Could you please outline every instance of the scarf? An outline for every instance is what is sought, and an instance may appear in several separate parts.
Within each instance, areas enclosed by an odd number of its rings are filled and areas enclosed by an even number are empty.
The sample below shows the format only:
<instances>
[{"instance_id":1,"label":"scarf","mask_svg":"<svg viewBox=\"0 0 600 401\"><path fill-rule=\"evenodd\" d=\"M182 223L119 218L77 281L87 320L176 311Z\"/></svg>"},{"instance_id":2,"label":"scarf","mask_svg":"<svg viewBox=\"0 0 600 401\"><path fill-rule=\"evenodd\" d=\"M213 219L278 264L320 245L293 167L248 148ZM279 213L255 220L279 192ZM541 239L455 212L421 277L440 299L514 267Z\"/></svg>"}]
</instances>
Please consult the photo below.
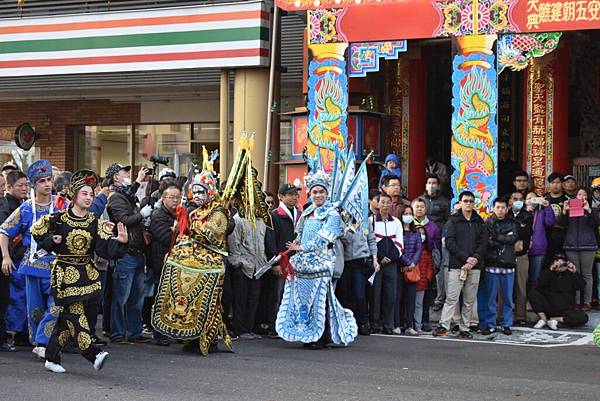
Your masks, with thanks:
<instances>
[{"instance_id":1,"label":"scarf","mask_svg":"<svg viewBox=\"0 0 600 401\"><path fill-rule=\"evenodd\" d=\"M30 196L32 203L32 226L37 220L37 205L35 201L35 191L32 187ZM29 260L32 264L36 259L37 248L37 244L32 236L30 244L30 249ZM54 214L54 203L51 198L49 214ZM43 254L39 256L44 256Z\"/></svg>"},{"instance_id":2,"label":"scarf","mask_svg":"<svg viewBox=\"0 0 600 401\"><path fill-rule=\"evenodd\" d=\"M110 186L110 190L121 194L128 198L133 204L137 204L135 197L135 196L131 191L131 187L129 186L125 186L113 184Z\"/></svg>"}]
</instances>

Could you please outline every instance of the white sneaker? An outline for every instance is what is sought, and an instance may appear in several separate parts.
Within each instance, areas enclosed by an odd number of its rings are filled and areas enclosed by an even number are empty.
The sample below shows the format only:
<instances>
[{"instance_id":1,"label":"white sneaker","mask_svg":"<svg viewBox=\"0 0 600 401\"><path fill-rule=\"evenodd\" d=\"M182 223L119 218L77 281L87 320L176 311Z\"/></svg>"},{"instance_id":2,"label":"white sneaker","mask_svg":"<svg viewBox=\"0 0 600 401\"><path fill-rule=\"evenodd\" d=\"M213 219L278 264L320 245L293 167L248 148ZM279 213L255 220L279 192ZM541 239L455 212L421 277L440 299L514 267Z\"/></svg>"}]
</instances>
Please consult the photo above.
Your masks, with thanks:
<instances>
[{"instance_id":1,"label":"white sneaker","mask_svg":"<svg viewBox=\"0 0 600 401\"><path fill-rule=\"evenodd\" d=\"M402 334L401 328L399 327L397 327L392 330L392 332L393 334L400 335Z\"/></svg>"},{"instance_id":2,"label":"white sneaker","mask_svg":"<svg viewBox=\"0 0 600 401\"><path fill-rule=\"evenodd\" d=\"M546 322L544 320L540 319L533 327L533 328L538 329L542 329L546 324Z\"/></svg>"},{"instance_id":3,"label":"white sneaker","mask_svg":"<svg viewBox=\"0 0 600 401\"><path fill-rule=\"evenodd\" d=\"M558 330L558 322L555 320L554 319L550 319L549 321L548 319L547 325L550 329L555 331Z\"/></svg>"},{"instance_id":4,"label":"white sneaker","mask_svg":"<svg viewBox=\"0 0 600 401\"><path fill-rule=\"evenodd\" d=\"M32 353L36 356L41 359L45 359L45 356L46 348L41 346L36 346L32 351Z\"/></svg>"},{"instance_id":5,"label":"white sneaker","mask_svg":"<svg viewBox=\"0 0 600 401\"><path fill-rule=\"evenodd\" d=\"M405 335L414 336L419 336L419 333L413 328L409 328L405 330Z\"/></svg>"},{"instance_id":6,"label":"white sneaker","mask_svg":"<svg viewBox=\"0 0 600 401\"><path fill-rule=\"evenodd\" d=\"M102 369L105 362L109 355L108 352L104 351L96 355L94 363L93 362L94 369L98 371Z\"/></svg>"},{"instance_id":7,"label":"white sneaker","mask_svg":"<svg viewBox=\"0 0 600 401\"><path fill-rule=\"evenodd\" d=\"M48 361L46 361L44 366L45 366L46 369L55 373L64 373L67 371L59 364L58 364Z\"/></svg>"}]
</instances>

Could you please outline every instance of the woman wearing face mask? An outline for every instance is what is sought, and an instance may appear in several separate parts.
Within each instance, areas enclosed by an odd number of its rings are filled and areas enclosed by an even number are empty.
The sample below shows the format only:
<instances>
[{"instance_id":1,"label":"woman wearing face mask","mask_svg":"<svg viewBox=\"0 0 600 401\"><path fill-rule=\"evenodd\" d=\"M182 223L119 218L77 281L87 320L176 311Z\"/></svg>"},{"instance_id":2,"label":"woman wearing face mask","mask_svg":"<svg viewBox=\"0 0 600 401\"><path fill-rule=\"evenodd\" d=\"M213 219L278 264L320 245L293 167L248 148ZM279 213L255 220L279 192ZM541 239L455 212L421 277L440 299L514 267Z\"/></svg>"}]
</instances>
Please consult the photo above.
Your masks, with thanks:
<instances>
[{"instance_id":1,"label":"woman wearing face mask","mask_svg":"<svg viewBox=\"0 0 600 401\"><path fill-rule=\"evenodd\" d=\"M416 229L419 233L422 246L421 258L420 259L417 267L420 272L420 280L416 284L415 312L414 315L414 325L418 335L424 334L423 328L424 312L424 303L425 293L429 288L431 282L434 276L434 272L432 256L432 249L429 248L431 243L428 239L426 228L420 224Z\"/></svg>"},{"instance_id":2,"label":"woman wearing face mask","mask_svg":"<svg viewBox=\"0 0 600 401\"><path fill-rule=\"evenodd\" d=\"M510 206L509 216L518 223L519 227L518 239L515 245L516 256L515 301L514 320L520 325L525 325L527 322L526 306L527 300L527 284L529 268L529 263L528 252L530 245L532 233L533 217L531 213L524 208L524 195L519 191L514 191L509 200L509 208Z\"/></svg>"},{"instance_id":3,"label":"woman wearing face mask","mask_svg":"<svg viewBox=\"0 0 600 401\"><path fill-rule=\"evenodd\" d=\"M426 205L426 213L428 218L436 224L441 232L445 223L448 219L450 215L450 202L446 197L441 194L440 178L435 175L428 175L426 179L425 192L422 197L425 201Z\"/></svg>"},{"instance_id":4,"label":"woman wearing face mask","mask_svg":"<svg viewBox=\"0 0 600 401\"><path fill-rule=\"evenodd\" d=\"M404 318L405 334L410 335L419 335L414 326L415 303L416 293L416 283L407 282L404 278L404 273L411 270L416 269L421 257L422 246L421 233L415 228L414 217L412 207L406 206L401 215L401 219L403 227L404 249L399 262L399 273L397 283L397 294L394 317L395 321L395 327L392 333L397 334L402 334L401 326L402 320L401 316Z\"/></svg>"}]
</instances>

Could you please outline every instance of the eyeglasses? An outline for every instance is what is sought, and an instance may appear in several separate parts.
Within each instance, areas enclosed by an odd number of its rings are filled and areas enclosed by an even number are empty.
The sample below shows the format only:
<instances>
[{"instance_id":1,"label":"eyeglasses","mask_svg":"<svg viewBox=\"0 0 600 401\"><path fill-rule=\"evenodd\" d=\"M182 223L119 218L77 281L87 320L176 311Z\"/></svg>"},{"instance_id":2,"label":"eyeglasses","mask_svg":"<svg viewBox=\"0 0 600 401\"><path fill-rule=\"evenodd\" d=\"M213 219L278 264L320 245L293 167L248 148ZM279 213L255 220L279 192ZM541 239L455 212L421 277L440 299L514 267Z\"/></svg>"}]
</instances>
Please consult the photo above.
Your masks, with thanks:
<instances>
[{"instance_id":1,"label":"eyeglasses","mask_svg":"<svg viewBox=\"0 0 600 401\"><path fill-rule=\"evenodd\" d=\"M464 203L468 203L466 204L473 203L474 203L474 200L470 199L466 199L461 201Z\"/></svg>"}]
</instances>

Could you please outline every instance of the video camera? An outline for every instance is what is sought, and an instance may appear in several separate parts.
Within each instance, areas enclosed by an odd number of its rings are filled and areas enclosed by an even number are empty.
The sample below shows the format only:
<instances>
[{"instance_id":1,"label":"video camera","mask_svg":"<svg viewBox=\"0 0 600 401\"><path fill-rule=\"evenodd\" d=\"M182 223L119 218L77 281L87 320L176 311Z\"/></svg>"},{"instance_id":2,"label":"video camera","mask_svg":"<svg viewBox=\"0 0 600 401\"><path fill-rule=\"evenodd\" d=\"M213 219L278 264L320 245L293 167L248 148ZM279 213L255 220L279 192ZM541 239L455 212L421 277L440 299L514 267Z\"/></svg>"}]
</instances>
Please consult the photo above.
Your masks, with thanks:
<instances>
[{"instance_id":1,"label":"video camera","mask_svg":"<svg viewBox=\"0 0 600 401\"><path fill-rule=\"evenodd\" d=\"M170 161L168 157L161 156L159 155L151 155L149 159L149 161L153 163L154 164L168 165Z\"/></svg>"}]
</instances>

